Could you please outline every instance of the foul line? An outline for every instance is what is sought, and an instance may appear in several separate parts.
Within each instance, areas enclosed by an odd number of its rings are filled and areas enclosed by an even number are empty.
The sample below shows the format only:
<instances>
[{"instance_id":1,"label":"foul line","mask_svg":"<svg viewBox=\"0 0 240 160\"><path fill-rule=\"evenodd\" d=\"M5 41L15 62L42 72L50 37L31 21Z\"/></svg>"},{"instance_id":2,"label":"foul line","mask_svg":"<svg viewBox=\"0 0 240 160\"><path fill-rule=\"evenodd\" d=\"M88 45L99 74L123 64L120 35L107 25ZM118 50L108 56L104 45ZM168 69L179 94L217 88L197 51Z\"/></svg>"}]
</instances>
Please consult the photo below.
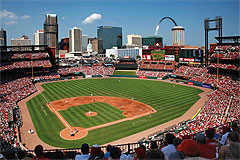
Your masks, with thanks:
<instances>
[{"instance_id":1,"label":"foul line","mask_svg":"<svg viewBox=\"0 0 240 160\"><path fill-rule=\"evenodd\" d=\"M39 91L37 87L38 86L35 86L42 96L43 98L44 96L44 98L48 104L54 111L58 118L59 117L62 121L62 123L63 121L65 125L72 131L71 127L69 125L62 117L55 109L53 106L52 108L52 106L48 101L44 95L43 96L42 92Z\"/></svg>"}]
</instances>

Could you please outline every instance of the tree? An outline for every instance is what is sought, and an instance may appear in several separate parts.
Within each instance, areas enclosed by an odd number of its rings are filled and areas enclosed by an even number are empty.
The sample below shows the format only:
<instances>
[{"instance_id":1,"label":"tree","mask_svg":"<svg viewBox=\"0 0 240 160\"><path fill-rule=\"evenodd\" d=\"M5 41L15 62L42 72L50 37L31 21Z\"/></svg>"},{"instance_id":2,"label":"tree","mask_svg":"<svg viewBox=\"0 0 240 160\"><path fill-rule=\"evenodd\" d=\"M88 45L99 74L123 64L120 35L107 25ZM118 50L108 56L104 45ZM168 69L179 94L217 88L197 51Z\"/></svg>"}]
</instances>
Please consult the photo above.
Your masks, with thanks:
<instances>
[{"instance_id":1,"label":"tree","mask_svg":"<svg viewBox=\"0 0 240 160\"><path fill-rule=\"evenodd\" d=\"M116 57L114 56L116 55L112 54L109 56L113 59Z\"/></svg>"}]
</instances>

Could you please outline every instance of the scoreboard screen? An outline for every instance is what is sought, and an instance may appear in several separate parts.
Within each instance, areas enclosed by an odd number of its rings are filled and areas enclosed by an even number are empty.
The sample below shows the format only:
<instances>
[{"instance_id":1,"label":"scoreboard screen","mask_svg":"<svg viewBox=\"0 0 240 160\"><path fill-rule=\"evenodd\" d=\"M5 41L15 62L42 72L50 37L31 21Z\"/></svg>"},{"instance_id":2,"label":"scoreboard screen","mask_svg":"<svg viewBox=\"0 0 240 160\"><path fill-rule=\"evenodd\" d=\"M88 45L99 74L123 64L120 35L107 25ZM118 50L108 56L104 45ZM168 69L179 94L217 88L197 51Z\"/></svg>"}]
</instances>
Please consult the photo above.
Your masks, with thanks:
<instances>
[{"instance_id":1,"label":"scoreboard screen","mask_svg":"<svg viewBox=\"0 0 240 160\"><path fill-rule=\"evenodd\" d=\"M183 49L179 50L179 62L194 62L198 63L202 62L202 50L198 49Z\"/></svg>"}]
</instances>

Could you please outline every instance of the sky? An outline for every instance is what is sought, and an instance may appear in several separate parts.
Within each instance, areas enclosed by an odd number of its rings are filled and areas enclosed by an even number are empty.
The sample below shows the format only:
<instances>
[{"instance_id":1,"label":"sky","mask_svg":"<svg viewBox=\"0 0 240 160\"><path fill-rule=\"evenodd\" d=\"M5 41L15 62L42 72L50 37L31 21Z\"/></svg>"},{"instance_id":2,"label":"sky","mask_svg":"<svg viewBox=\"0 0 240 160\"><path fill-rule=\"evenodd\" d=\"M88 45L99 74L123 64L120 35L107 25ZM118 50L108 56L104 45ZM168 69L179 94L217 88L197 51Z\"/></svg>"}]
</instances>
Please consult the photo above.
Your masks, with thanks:
<instances>
[{"instance_id":1,"label":"sky","mask_svg":"<svg viewBox=\"0 0 240 160\"><path fill-rule=\"evenodd\" d=\"M207 18L213 19L217 16L221 16L223 20L223 36L240 35L239 13L239 0L156 0L0 0L0 16L1 28L7 31L7 35L8 45L10 45L10 40L13 39L19 38L23 35L27 35L33 41L33 33L42 28L45 20L45 14L49 13L58 15L59 33L59 39L69 37L69 29L76 27L81 28L83 35L87 35L90 37L97 37L97 26L111 26L122 27L123 37L123 44L127 44L127 34L138 34L142 36L154 36L156 27L159 21L164 17L168 16L174 19L177 25L185 27L185 44L193 46L204 46L204 19ZM160 25L158 36L163 37L163 43L167 45L172 45L172 34L171 29L175 26L169 19L165 19ZM213 38L219 35L217 31L211 31L209 34L209 43L214 43L217 41ZM213 21L210 25L212 27L215 25Z\"/></svg>"}]
</instances>

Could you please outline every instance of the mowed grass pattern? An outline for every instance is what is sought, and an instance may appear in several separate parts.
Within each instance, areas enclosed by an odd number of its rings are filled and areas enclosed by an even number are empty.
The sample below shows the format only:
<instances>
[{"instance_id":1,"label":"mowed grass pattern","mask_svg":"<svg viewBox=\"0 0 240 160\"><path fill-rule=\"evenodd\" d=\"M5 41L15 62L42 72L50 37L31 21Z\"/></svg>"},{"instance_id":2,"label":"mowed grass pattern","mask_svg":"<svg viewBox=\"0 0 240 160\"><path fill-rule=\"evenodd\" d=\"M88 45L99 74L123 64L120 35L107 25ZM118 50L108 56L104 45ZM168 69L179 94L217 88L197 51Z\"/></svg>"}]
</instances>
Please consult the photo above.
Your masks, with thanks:
<instances>
[{"instance_id":1,"label":"mowed grass pattern","mask_svg":"<svg viewBox=\"0 0 240 160\"><path fill-rule=\"evenodd\" d=\"M116 78L111 79L107 78L108 79L88 79L68 81L62 81L44 84L43 86L45 90L42 94L35 97L27 102L28 108L38 135L44 142L50 145L63 148L67 148L80 147L82 143L86 142L91 145L96 144L105 144L118 139L134 134L161 124L181 116L201 97L197 95L203 91L196 88L174 84L177 87L173 87L173 84L165 82L149 80L127 79L121 79L120 83ZM62 139L59 135L60 131L65 128L58 118L46 107L44 109L47 115L42 111L41 106L46 104L45 96L48 101L53 101L72 97L89 96L92 94L99 96L109 96L127 98L131 99L133 96L135 101L136 100L151 106L159 112L153 114L151 118L147 116L136 119L123 122L110 126L89 131L87 136L79 140L69 141Z\"/></svg>"},{"instance_id":2,"label":"mowed grass pattern","mask_svg":"<svg viewBox=\"0 0 240 160\"><path fill-rule=\"evenodd\" d=\"M98 102L94 103L90 103L90 104L76 106L70 107L66 110L61 111L59 112L69 124L73 127L79 127L87 128L99 125L110 122L125 118L127 118L126 117L122 115L123 111L106 103ZM97 116L90 117L86 116L85 115L86 112L90 112L88 111L97 112Z\"/></svg>"}]
</instances>

